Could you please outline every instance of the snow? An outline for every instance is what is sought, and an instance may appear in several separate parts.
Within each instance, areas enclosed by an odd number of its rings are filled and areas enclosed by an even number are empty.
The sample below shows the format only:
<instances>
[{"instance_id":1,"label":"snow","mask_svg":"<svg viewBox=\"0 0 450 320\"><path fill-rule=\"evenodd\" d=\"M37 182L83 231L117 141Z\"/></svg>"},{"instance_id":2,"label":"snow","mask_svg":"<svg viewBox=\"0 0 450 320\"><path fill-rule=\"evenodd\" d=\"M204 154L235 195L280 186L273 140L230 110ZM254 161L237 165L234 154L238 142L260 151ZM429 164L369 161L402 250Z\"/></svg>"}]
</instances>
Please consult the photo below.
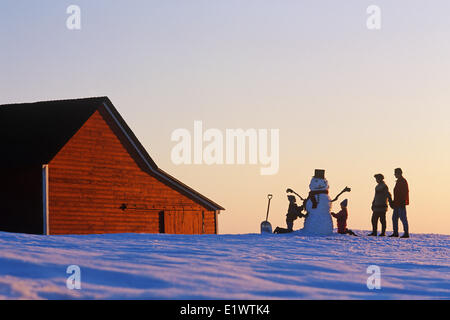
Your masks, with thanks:
<instances>
[{"instance_id":1,"label":"snow","mask_svg":"<svg viewBox=\"0 0 450 320\"><path fill-rule=\"evenodd\" d=\"M295 232L291 234L191 235L146 234L120 234L77 236L42 236L0 232L0 299L239 299L450 299L450 272L449 253L450 235L412 234L411 239L360 237L335 234L329 236L302 236ZM66 287L67 269L71 265L79 265L81 272L81 290L71 290ZM367 286L367 268L372 265L379 266L381 273L381 289L369 290ZM359 235L367 232L357 231Z\"/></svg>"}]
</instances>

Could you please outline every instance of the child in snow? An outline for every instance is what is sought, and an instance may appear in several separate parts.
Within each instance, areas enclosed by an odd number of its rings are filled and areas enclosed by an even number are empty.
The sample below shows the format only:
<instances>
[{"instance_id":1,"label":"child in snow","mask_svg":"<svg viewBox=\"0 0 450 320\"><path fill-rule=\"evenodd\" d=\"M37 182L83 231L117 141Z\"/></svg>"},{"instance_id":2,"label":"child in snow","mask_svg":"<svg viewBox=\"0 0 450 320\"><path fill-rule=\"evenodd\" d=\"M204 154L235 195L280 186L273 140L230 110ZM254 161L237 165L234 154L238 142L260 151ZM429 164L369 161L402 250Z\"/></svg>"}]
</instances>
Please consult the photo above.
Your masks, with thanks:
<instances>
[{"instance_id":1,"label":"child in snow","mask_svg":"<svg viewBox=\"0 0 450 320\"><path fill-rule=\"evenodd\" d=\"M296 204L296 200L295 196L291 195L288 196L289 204L288 211L286 215L286 223L289 231L293 231L293 225L295 219L300 218L306 216L301 213L304 208L303 206L299 206Z\"/></svg>"},{"instance_id":2,"label":"child in snow","mask_svg":"<svg viewBox=\"0 0 450 320\"><path fill-rule=\"evenodd\" d=\"M275 229L274 233L289 233L293 231L293 224L296 219L299 218L305 217L307 215L302 214L303 209L304 209L303 205L299 206L297 205L295 196L291 195L288 196L289 204L288 211L286 215L286 219L287 229L282 228L278 227Z\"/></svg>"},{"instance_id":3,"label":"child in snow","mask_svg":"<svg viewBox=\"0 0 450 320\"><path fill-rule=\"evenodd\" d=\"M342 210L337 213L330 212L332 216L337 219L338 233L341 234L349 234L355 236L357 236L354 232L348 229L347 228L347 223L346 225L348 215L347 206L348 200L346 199L340 203L341 209Z\"/></svg>"}]
</instances>

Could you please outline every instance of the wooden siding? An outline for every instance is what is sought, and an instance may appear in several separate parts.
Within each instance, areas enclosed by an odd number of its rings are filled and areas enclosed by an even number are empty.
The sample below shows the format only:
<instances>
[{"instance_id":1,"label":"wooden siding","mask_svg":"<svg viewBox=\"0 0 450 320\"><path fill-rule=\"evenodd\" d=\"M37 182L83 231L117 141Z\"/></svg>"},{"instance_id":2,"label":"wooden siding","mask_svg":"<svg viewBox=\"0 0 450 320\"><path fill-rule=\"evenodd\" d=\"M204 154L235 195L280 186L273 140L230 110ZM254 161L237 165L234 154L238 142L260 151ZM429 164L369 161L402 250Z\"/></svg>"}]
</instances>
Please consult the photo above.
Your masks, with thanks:
<instances>
[{"instance_id":1,"label":"wooden siding","mask_svg":"<svg viewBox=\"0 0 450 320\"><path fill-rule=\"evenodd\" d=\"M177 210L164 211L165 231L167 233L185 233L192 234L211 233L215 233L215 217L214 212L208 211L203 210L199 212L198 210L183 211Z\"/></svg>"},{"instance_id":2,"label":"wooden siding","mask_svg":"<svg viewBox=\"0 0 450 320\"><path fill-rule=\"evenodd\" d=\"M83 126L59 152L49 164L49 234L125 233L123 232L154 233L162 231L169 233L216 233L214 211L210 211L186 196L168 186L151 175L140 161L133 149L122 135L105 110L100 109L93 114ZM126 203L126 210L120 209Z\"/></svg>"}]
</instances>

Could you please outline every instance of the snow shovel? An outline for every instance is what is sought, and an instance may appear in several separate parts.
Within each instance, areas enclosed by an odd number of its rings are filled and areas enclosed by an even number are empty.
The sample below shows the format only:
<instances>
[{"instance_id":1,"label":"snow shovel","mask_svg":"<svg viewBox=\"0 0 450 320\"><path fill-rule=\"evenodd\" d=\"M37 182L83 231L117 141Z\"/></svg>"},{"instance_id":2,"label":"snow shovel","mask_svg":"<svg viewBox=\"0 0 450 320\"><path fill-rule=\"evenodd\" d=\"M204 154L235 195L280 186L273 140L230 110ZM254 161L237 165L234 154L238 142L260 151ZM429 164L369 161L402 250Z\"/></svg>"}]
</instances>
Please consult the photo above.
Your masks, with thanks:
<instances>
[{"instance_id":1,"label":"snow shovel","mask_svg":"<svg viewBox=\"0 0 450 320\"><path fill-rule=\"evenodd\" d=\"M273 196L271 195L273 194L268 194L268 205L266 217L266 220L261 223L261 234L266 233L272 233L272 228L271 224L268 221L269 210L270 206L270 202Z\"/></svg>"}]
</instances>

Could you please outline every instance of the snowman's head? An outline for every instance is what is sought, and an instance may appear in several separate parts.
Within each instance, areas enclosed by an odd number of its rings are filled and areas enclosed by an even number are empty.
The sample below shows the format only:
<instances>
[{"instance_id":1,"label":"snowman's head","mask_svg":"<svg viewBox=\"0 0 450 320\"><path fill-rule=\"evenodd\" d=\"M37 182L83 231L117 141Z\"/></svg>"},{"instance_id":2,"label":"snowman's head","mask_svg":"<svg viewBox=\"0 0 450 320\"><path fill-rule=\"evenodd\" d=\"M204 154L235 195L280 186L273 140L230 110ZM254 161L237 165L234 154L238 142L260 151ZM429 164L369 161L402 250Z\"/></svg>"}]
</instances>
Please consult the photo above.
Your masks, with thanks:
<instances>
[{"instance_id":1,"label":"snowman's head","mask_svg":"<svg viewBox=\"0 0 450 320\"><path fill-rule=\"evenodd\" d=\"M311 191L329 190L328 180L324 179L313 177L311 180L309 187Z\"/></svg>"}]
</instances>

